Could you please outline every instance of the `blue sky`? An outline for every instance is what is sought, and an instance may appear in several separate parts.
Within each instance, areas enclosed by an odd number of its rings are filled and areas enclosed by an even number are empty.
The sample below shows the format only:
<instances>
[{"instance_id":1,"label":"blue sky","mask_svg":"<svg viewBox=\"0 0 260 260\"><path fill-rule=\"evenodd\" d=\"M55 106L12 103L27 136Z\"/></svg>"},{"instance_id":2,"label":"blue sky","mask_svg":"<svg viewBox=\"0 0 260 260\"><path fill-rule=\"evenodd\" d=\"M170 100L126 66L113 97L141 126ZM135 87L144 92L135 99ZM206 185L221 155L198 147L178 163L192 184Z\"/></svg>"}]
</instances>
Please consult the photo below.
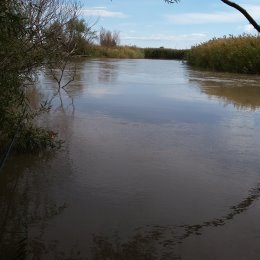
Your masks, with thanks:
<instances>
[{"instance_id":1,"label":"blue sky","mask_svg":"<svg viewBox=\"0 0 260 260\"><path fill-rule=\"evenodd\" d=\"M180 49L190 47L215 37L219 37L230 34L237 35L244 33L249 33L256 34L255 30L251 27L245 18L236 10L224 4L219 0L183 0L178 4L167 4L162 0L83 0L82 16L91 24L98 19L95 29L99 30L101 26L110 30L119 32L121 45L135 45L141 47L159 47L161 46ZM239 0L235 2L246 8L255 19L260 23L260 0L243 1Z\"/></svg>"}]
</instances>

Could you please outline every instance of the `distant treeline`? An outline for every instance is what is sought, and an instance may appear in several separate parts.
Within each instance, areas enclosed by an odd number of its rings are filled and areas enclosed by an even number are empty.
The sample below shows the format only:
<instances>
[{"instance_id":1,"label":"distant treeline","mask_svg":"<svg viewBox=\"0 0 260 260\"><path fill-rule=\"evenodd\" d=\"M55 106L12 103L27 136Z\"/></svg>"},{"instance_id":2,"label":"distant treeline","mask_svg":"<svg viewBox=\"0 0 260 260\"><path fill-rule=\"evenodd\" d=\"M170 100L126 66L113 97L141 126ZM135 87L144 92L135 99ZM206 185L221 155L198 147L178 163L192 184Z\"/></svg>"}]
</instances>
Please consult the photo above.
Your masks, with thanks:
<instances>
[{"instance_id":1,"label":"distant treeline","mask_svg":"<svg viewBox=\"0 0 260 260\"><path fill-rule=\"evenodd\" d=\"M191 48L187 56L188 63L193 66L207 69L217 71L240 73L260 74L260 37L256 36L246 35L236 37L232 36L214 39L207 42Z\"/></svg>"},{"instance_id":2,"label":"distant treeline","mask_svg":"<svg viewBox=\"0 0 260 260\"><path fill-rule=\"evenodd\" d=\"M171 49L165 48L145 48L144 51L144 57L147 59L172 59L183 60L185 57L188 51L188 50Z\"/></svg>"},{"instance_id":3,"label":"distant treeline","mask_svg":"<svg viewBox=\"0 0 260 260\"><path fill-rule=\"evenodd\" d=\"M131 46L122 46L106 47L98 45L91 45L87 46L77 54L89 57L100 58L132 58L136 59L140 58L151 59L176 59L180 60L185 58L185 54L186 55L188 50L167 49L165 48L142 48Z\"/></svg>"}]
</instances>

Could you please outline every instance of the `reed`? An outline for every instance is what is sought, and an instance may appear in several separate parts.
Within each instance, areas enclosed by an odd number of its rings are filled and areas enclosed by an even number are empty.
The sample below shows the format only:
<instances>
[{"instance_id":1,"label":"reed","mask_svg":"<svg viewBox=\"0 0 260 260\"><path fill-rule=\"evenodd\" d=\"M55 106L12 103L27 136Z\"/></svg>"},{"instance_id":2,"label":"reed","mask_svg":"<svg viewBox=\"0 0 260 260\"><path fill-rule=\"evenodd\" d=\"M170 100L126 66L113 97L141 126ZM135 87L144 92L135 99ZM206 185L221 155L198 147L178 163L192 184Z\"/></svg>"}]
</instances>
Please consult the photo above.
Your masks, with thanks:
<instances>
[{"instance_id":1,"label":"reed","mask_svg":"<svg viewBox=\"0 0 260 260\"><path fill-rule=\"evenodd\" d=\"M79 54L81 55L93 58L124 58L137 59L144 58L144 53L142 49L140 48L135 47L123 46L107 47L95 45L89 45Z\"/></svg>"},{"instance_id":2,"label":"reed","mask_svg":"<svg viewBox=\"0 0 260 260\"><path fill-rule=\"evenodd\" d=\"M218 71L230 72L239 73L260 74L260 37L256 36L246 35L242 35L237 37L232 36L220 38L216 38L191 48L187 55L187 60L189 64L194 66L211 70Z\"/></svg>"}]
</instances>

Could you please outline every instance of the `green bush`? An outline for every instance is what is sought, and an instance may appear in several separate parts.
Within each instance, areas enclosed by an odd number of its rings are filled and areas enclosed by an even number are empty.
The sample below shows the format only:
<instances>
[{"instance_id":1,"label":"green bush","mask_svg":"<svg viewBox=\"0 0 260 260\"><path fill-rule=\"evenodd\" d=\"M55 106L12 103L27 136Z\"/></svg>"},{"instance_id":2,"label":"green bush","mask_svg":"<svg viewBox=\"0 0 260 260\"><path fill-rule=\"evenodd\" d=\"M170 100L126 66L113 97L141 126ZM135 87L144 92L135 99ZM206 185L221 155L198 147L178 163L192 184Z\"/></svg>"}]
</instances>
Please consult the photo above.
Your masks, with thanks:
<instances>
[{"instance_id":1,"label":"green bush","mask_svg":"<svg viewBox=\"0 0 260 260\"><path fill-rule=\"evenodd\" d=\"M211 40L207 42L191 48L187 56L188 63L191 65L202 68L218 71L241 73L260 74L260 37L254 36L248 36L242 35L244 36L232 37L234 36L220 38Z\"/></svg>"},{"instance_id":2,"label":"green bush","mask_svg":"<svg viewBox=\"0 0 260 260\"><path fill-rule=\"evenodd\" d=\"M21 130L18 135L16 139L14 150L18 152L26 152L28 151L32 153L37 153L43 150L50 149L52 149L51 150L60 148L62 144L62 141L57 139L57 133L54 132L50 130L43 128L31 126L32 127L27 127Z\"/></svg>"}]
</instances>

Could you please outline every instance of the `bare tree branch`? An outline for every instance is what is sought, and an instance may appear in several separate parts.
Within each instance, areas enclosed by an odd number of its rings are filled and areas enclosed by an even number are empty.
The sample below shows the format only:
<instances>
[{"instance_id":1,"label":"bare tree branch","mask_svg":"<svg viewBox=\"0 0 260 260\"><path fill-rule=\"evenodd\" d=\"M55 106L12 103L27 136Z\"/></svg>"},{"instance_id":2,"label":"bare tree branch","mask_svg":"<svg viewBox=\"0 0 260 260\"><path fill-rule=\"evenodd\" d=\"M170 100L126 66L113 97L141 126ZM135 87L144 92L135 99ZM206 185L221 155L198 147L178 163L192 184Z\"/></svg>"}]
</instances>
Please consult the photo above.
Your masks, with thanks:
<instances>
[{"instance_id":1,"label":"bare tree branch","mask_svg":"<svg viewBox=\"0 0 260 260\"><path fill-rule=\"evenodd\" d=\"M259 33L260 33L260 26L250 14L243 8L239 5L231 1L227 0L221 0L223 3L233 8L234 8L240 12ZM165 2L170 4L171 3L177 3L181 1L179 0L164 0Z\"/></svg>"},{"instance_id":2,"label":"bare tree branch","mask_svg":"<svg viewBox=\"0 0 260 260\"><path fill-rule=\"evenodd\" d=\"M259 25L246 10L237 4L233 2L226 0L220 0L224 3L234 8L244 15L244 16L255 29L260 33L260 27Z\"/></svg>"}]
</instances>

